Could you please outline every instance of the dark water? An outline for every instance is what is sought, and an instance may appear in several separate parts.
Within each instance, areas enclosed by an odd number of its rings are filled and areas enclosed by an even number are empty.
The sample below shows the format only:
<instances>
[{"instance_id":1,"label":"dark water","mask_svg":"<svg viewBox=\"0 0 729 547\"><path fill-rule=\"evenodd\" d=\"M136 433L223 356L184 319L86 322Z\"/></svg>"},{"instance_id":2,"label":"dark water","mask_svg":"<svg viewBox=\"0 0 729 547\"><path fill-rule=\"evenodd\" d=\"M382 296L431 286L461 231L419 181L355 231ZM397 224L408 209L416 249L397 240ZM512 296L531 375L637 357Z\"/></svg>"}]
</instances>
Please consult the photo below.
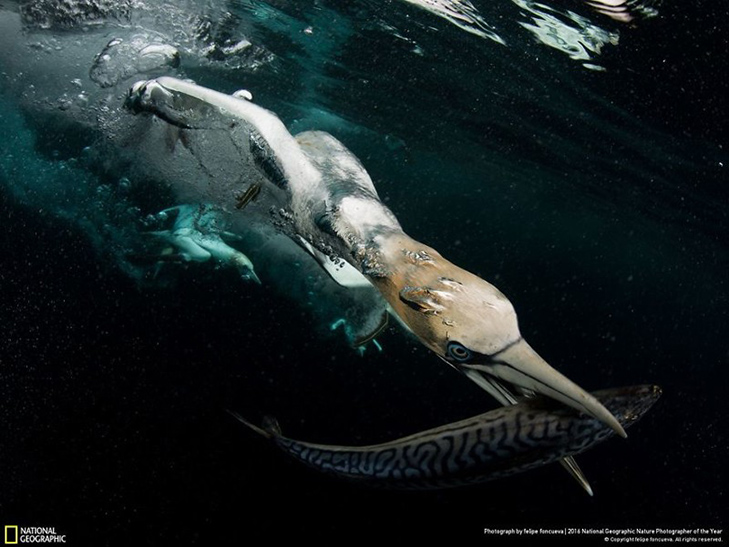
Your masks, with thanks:
<instances>
[{"instance_id":1,"label":"dark water","mask_svg":"<svg viewBox=\"0 0 729 547\"><path fill-rule=\"evenodd\" d=\"M371 491L323 477L295 464L229 417L229 408L255 420L272 413L293 438L355 445L386 440L493 408L493 401L392 325L379 339L385 351L357 355L316 317L316 299L271 289L242 283L234 273L197 264L175 272L171 283L143 283L119 266L117 251L134 230L126 215L88 200L109 173L70 162L96 137L62 132L56 117L17 101L19 85L42 84L42 74L11 72L8 52L1 56L5 91L0 116L5 132L0 173L0 295L0 525L53 526L77 545L226 544L311 538L334 542L441 539L490 544L537 544L547 540L484 536L483 528L723 528L727 521L727 402L729 272L726 96L727 9L721 2L662 3L657 16L626 26L598 15L578 2L553 4L563 22L569 9L620 40L581 62L537 40L525 26L534 14L513 2L473 2L502 43L464 30L407 2L279 2L228 2L211 25L219 43L245 35L261 51L244 63L228 57L183 65L186 75L207 86L229 92L244 86L295 130L321 128L340 138L361 160L407 232L497 285L515 304L524 336L550 363L587 389L642 383L660 384L665 396L624 440L613 440L578 458L597 494L589 499L557 465L464 490L417 493ZM602 535L570 539L575 545L604 543ZM143 210L152 197L131 197ZM75 30L57 30L60 41Z\"/></svg>"}]
</instances>

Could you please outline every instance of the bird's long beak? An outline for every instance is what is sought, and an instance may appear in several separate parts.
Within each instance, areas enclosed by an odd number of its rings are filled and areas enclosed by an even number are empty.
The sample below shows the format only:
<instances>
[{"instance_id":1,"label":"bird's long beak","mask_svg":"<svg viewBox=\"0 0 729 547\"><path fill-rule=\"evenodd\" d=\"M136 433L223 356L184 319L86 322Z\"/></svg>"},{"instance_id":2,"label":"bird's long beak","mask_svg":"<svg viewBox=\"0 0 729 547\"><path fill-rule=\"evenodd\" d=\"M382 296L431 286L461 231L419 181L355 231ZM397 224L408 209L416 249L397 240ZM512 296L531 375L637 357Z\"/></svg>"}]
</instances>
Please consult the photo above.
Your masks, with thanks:
<instances>
[{"instance_id":1,"label":"bird's long beak","mask_svg":"<svg viewBox=\"0 0 729 547\"><path fill-rule=\"evenodd\" d=\"M625 431L617 420L598 400L553 368L536 353L525 340L522 339L493 356L488 362L480 364L472 363L455 365L474 381L474 370L488 377L494 377L502 381L507 382L522 390L530 390L559 401L599 420L607 425L622 437L626 437Z\"/></svg>"}]
</instances>

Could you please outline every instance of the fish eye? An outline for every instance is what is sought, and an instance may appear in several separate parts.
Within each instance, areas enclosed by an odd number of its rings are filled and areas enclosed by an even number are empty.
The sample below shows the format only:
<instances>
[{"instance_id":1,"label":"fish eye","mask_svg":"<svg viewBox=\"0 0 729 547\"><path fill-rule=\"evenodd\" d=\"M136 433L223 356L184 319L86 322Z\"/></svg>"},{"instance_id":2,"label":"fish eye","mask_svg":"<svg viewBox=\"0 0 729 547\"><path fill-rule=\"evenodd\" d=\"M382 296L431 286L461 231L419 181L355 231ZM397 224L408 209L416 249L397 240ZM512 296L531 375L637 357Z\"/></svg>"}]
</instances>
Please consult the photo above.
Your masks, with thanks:
<instances>
[{"instance_id":1,"label":"fish eye","mask_svg":"<svg viewBox=\"0 0 729 547\"><path fill-rule=\"evenodd\" d=\"M449 357L456 361L460 362L464 362L469 361L472 357L472 352L467 348L461 344L457 342L449 342L447 346L447 353Z\"/></svg>"}]
</instances>

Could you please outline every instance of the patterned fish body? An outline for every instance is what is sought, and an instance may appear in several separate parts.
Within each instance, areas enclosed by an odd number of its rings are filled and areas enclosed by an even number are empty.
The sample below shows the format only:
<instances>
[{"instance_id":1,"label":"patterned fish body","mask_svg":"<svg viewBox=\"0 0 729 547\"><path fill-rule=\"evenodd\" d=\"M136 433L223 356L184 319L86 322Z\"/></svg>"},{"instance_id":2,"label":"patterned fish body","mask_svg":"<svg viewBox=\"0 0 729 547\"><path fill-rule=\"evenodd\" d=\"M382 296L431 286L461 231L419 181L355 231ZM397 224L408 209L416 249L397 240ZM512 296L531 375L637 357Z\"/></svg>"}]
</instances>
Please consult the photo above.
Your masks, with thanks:
<instances>
[{"instance_id":1,"label":"patterned fish body","mask_svg":"<svg viewBox=\"0 0 729 547\"><path fill-rule=\"evenodd\" d=\"M508 476L579 454L615 434L612 429L594 417L579 413L545 398L538 397L509 406L381 444L366 446L342 446L318 444L291 439L281 434L275 421L260 429L240 418L247 425L272 440L291 456L318 471L376 486L406 489L432 489L470 485ZM597 391L593 395L627 428L641 418L660 396L661 390L657 386L643 385Z\"/></svg>"}]
</instances>

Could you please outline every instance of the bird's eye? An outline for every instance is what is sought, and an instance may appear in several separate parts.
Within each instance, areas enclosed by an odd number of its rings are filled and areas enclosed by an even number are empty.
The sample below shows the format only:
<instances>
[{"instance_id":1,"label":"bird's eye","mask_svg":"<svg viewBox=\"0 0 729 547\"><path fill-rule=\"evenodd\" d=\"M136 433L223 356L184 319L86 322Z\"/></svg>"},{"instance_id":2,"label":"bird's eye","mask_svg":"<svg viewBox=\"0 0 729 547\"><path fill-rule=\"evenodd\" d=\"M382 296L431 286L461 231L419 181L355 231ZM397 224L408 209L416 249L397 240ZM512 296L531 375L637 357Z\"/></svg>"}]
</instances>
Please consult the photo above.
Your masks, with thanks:
<instances>
[{"instance_id":1,"label":"bird's eye","mask_svg":"<svg viewBox=\"0 0 729 547\"><path fill-rule=\"evenodd\" d=\"M461 344L457 342L449 342L447 348L447 352L449 357L456 361L461 362L465 362L470 360L472 356L471 351Z\"/></svg>"}]
</instances>

